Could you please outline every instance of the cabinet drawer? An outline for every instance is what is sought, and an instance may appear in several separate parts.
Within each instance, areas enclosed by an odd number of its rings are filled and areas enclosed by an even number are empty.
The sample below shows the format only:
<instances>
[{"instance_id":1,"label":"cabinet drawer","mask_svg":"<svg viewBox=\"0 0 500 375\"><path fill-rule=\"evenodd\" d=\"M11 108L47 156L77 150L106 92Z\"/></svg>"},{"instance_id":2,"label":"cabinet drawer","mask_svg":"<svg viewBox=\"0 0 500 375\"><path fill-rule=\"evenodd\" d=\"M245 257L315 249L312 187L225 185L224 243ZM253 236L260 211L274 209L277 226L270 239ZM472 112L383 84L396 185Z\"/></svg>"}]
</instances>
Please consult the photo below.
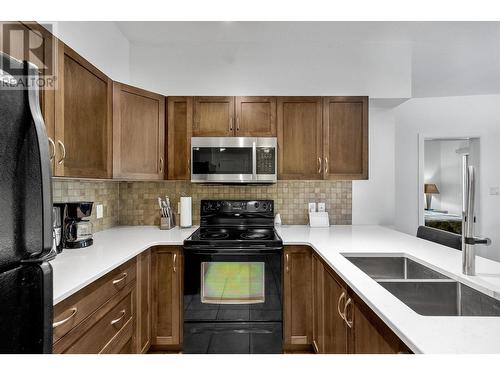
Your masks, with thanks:
<instances>
[{"instance_id":1,"label":"cabinet drawer","mask_svg":"<svg viewBox=\"0 0 500 375\"><path fill-rule=\"evenodd\" d=\"M63 350L63 353L80 354L94 354L107 351L111 352L117 346L116 342L123 340L123 346L128 340L128 338L132 337L134 297L134 288L123 297L121 295L113 298L113 305L108 311L81 335L77 332L68 334L75 336L75 340L70 346ZM119 301L114 305L115 300Z\"/></svg>"},{"instance_id":2,"label":"cabinet drawer","mask_svg":"<svg viewBox=\"0 0 500 375\"><path fill-rule=\"evenodd\" d=\"M54 324L53 343L57 342L62 337L83 321L107 301L122 290L131 282L135 282L136 276L136 263L134 259L115 269L83 289L72 296L56 305L54 309Z\"/></svg>"}]
</instances>

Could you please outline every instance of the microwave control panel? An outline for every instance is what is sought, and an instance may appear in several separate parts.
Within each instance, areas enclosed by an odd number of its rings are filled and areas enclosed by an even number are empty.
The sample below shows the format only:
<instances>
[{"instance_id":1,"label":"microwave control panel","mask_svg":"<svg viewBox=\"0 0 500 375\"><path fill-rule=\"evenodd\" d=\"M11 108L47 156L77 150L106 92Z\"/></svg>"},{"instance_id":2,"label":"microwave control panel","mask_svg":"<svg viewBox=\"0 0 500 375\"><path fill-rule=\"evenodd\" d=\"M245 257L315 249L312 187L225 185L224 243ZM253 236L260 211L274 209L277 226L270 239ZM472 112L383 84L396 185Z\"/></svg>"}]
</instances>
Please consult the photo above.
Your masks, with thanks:
<instances>
[{"instance_id":1,"label":"microwave control panel","mask_svg":"<svg viewBox=\"0 0 500 375\"><path fill-rule=\"evenodd\" d=\"M275 174L275 157L276 159L275 152L275 147L256 147L256 174Z\"/></svg>"}]
</instances>

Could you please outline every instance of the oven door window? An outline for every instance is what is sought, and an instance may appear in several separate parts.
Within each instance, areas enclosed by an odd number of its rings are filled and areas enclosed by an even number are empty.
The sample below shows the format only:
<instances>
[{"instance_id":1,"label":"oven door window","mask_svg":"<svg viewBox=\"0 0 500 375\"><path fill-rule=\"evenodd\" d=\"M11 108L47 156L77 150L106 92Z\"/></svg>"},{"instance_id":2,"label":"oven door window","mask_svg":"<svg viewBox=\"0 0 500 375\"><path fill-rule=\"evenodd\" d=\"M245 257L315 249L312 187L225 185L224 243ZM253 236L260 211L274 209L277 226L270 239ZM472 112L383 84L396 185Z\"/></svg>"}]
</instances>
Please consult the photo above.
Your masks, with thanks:
<instances>
[{"instance_id":1,"label":"oven door window","mask_svg":"<svg viewBox=\"0 0 500 375\"><path fill-rule=\"evenodd\" d=\"M195 147L193 150L193 174L252 174L252 147Z\"/></svg>"},{"instance_id":2,"label":"oven door window","mask_svg":"<svg viewBox=\"0 0 500 375\"><path fill-rule=\"evenodd\" d=\"M256 304L265 302L265 262L201 262L201 302L207 304Z\"/></svg>"}]
</instances>

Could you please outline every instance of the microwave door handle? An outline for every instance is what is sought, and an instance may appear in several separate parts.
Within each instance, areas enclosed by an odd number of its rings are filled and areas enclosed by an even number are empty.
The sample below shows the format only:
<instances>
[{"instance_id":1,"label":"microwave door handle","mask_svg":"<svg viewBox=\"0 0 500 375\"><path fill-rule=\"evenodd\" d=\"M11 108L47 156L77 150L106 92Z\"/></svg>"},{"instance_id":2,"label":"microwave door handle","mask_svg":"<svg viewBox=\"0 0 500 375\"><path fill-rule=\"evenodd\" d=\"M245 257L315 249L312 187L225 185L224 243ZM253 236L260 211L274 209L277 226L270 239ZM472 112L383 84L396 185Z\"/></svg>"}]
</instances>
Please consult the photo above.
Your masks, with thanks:
<instances>
[{"instance_id":1,"label":"microwave door handle","mask_svg":"<svg viewBox=\"0 0 500 375\"><path fill-rule=\"evenodd\" d=\"M253 141L252 146L252 172L253 176L252 178L255 182L257 173L256 168L257 159L256 150L256 143L257 142Z\"/></svg>"}]
</instances>

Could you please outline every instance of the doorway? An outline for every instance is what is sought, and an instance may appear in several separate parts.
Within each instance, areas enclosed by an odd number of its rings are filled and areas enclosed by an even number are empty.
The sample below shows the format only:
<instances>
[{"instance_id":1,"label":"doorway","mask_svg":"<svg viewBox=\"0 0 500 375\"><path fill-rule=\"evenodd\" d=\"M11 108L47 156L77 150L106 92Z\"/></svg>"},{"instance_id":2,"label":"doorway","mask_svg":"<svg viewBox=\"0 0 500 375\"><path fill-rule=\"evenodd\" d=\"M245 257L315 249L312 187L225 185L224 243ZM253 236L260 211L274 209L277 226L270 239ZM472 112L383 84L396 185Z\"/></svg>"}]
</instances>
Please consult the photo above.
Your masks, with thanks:
<instances>
[{"instance_id":1,"label":"doorway","mask_svg":"<svg viewBox=\"0 0 500 375\"><path fill-rule=\"evenodd\" d=\"M464 202L463 175L463 155L469 155L469 164L479 170L479 138L424 138L421 147L423 154L423 161L420 168L419 189L421 196L421 204L419 208L419 224L458 234L462 234L462 215ZM479 217L479 195L476 195L476 217ZM476 187L479 191L479 178ZM476 221L476 228L481 224Z\"/></svg>"}]
</instances>

